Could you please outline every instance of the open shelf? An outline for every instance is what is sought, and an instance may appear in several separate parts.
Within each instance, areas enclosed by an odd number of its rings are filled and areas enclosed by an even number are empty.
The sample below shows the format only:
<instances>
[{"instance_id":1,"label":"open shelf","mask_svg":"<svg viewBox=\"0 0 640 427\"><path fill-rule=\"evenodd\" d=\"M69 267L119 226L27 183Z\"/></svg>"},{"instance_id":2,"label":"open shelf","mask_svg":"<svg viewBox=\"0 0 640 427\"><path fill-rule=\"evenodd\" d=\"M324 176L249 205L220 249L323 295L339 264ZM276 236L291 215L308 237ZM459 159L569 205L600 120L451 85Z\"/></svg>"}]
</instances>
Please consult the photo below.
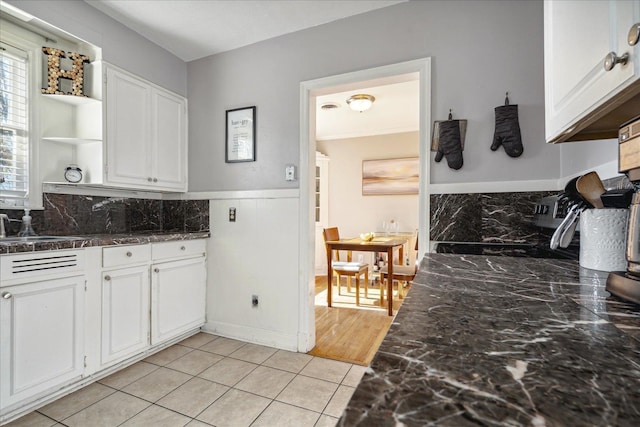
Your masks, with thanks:
<instances>
[{"instance_id":1,"label":"open shelf","mask_svg":"<svg viewBox=\"0 0 640 427\"><path fill-rule=\"evenodd\" d=\"M82 105L96 103L102 102L99 100L94 98L79 96L69 95L47 94L42 94L42 96L55 101L73 105Z\"/></svg>"},{"instance_id":2,"label":"open shelf","mask_svg":"<svg viewBox=\"0 0 640 427\"><path fill-rule=\"evenodd\" d=\"M81 138L69 137L43 137L42 140L62 143L76 145L92 143L98 143L102 141L102 139Z\"/></svg>"}]
</instances>

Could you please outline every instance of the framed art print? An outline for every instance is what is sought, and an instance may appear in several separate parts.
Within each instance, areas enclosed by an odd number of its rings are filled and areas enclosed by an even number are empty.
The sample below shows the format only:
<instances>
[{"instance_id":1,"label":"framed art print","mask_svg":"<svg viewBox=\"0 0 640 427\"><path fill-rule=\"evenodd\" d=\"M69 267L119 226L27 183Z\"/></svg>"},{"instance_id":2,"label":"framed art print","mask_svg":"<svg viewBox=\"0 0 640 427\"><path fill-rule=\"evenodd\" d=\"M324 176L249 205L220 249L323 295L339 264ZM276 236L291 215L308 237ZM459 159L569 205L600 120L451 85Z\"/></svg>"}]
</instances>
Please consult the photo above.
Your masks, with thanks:
<instances>
[{"instance_id":1,"label":"framed art print","mask_svg":"<svg viewBox=\"0 0 640 427\"><path fill-rule=\"evenodd\" d=\"M246 162L256 161L255 151L256 153L256 106L248 107L230 110L226 110L226 132L225 163Z\"/></svg>"}]
</instances>

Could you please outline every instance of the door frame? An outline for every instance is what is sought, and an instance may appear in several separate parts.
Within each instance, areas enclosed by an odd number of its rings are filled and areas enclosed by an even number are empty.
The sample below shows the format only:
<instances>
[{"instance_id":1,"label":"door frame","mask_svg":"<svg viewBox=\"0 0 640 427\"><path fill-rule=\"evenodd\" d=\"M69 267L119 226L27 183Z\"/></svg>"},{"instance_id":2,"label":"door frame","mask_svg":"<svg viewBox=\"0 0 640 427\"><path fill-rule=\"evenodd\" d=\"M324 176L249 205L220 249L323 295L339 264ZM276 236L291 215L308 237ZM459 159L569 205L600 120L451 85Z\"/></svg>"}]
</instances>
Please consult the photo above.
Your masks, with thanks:
<instances>
[{"instance_id":1,"label":"door frame","mask_svg":"<svg viewBox=\"0 0 640 427\"><path fill-rule=\"evenodd\" d=\"M419 98L419 158L421 159L419 169L419 250L419 254L429 247L429 216L430 134L431 112L431 57L420 59L300 82L300 115L299 206L299 261L299 287L298 352L309 352L315 345L315 311L314 307L315 287L314 253L315 249L315 225L312 198L315 175L315 153L316 149L315 130L315 118L316 114L315 99L318 95L346 90L351 86L367 81L369 86L374 86L374 80L387 81L392 78L410 75L416 75L409 80L419 80L420 91Z\"/></svg>"}]
</instances>

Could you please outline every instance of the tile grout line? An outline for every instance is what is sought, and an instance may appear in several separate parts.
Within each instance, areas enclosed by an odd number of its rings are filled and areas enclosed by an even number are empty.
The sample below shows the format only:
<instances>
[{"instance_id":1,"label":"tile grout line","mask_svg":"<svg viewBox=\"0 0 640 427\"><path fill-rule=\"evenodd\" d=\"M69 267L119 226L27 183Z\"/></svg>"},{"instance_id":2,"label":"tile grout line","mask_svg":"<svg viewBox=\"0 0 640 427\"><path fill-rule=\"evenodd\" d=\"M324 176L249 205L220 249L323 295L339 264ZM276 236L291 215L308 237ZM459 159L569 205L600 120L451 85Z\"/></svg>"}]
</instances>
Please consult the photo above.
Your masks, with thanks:
<instances>
[{"instance_id":1,"label":"tile grout line","mask_svg":"<svg viewBox=\"0 0 640 427\"><path fill-rule=\"evenodd\" d=\"M56 423L66 425L64 421L108 398L117 392L127 395L148 403L148 405L118 425L122 425L153 406L164 409L188 419L187 424L194 420L207 423L197 419L204 412L232 390L249 394L269 400L268 405L252 420L250 425L254 424L274 402L307 411L317 414L316 424L323 415L332 418L337 418L324 412L342 385L346 387L354 388L343 383L356 364L342 361L337 361L349 365L348 369L338 382L330 381L323 378L319 378L302 373L315 359L334 360L304 353L298 353L311 357L295 372L278 367L264 365L281 351L289 353L289 351L276 348L265 359L257 363L232 356L251 343L244 343L229 354L225 355L201 349L203 347L216 341L221 338L232 340L234 339L217 336L198 347L176 343L148 357L150 358L174 346L186 347L189 351L162 365L143 359L136 363L144 362L155 367L152 371L118 388L102 383L98 380L88 385L96 383L112 391L108 395L73 413L61 420L57 420L37 410L38 413ZM188 415L157 403L178 389L195 378L229 388L195 416ZM337 386L320 412L294 404L277 400L286 388L298 377L320 380ZM150 401L126 391L124 389L158 371L161 367L171 371L190 377L154 401ZM250 391L240 390L237 385L255 372L258 367L262 367L293 375L293 376L272 399ZM225 360L234 360L257 365L239 379L231 386L214 381L200 376L203 372ZM169 365L196 351L214 355L221 358L205 368L194 374L170 367ZM268 347L259 344L255 346Z\"/></svg>"}]
</instances>

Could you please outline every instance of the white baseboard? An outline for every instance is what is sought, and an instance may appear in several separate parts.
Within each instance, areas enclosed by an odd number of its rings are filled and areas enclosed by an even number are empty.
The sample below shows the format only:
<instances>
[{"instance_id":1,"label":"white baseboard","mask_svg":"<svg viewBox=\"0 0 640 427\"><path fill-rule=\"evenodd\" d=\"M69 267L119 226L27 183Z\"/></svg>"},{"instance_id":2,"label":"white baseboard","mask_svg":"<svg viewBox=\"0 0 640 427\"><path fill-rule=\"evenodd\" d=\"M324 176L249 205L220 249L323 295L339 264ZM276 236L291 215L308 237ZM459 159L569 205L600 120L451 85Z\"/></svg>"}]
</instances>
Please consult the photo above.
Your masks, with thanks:
<instances>
[{"instance_id":1,"label":"white baseboard","mask_svg":"<svg viewBox=\"0 0 640 427\"><path fill-rule=\"evenodd\" d=\"M272 331L221 322L212 321L214 322L207 322L202 328L203 331L228 338L266 346L294 352L298 352L298 340L297 333L289 334L284 334Z\"/></svg>"}]
</instances>

